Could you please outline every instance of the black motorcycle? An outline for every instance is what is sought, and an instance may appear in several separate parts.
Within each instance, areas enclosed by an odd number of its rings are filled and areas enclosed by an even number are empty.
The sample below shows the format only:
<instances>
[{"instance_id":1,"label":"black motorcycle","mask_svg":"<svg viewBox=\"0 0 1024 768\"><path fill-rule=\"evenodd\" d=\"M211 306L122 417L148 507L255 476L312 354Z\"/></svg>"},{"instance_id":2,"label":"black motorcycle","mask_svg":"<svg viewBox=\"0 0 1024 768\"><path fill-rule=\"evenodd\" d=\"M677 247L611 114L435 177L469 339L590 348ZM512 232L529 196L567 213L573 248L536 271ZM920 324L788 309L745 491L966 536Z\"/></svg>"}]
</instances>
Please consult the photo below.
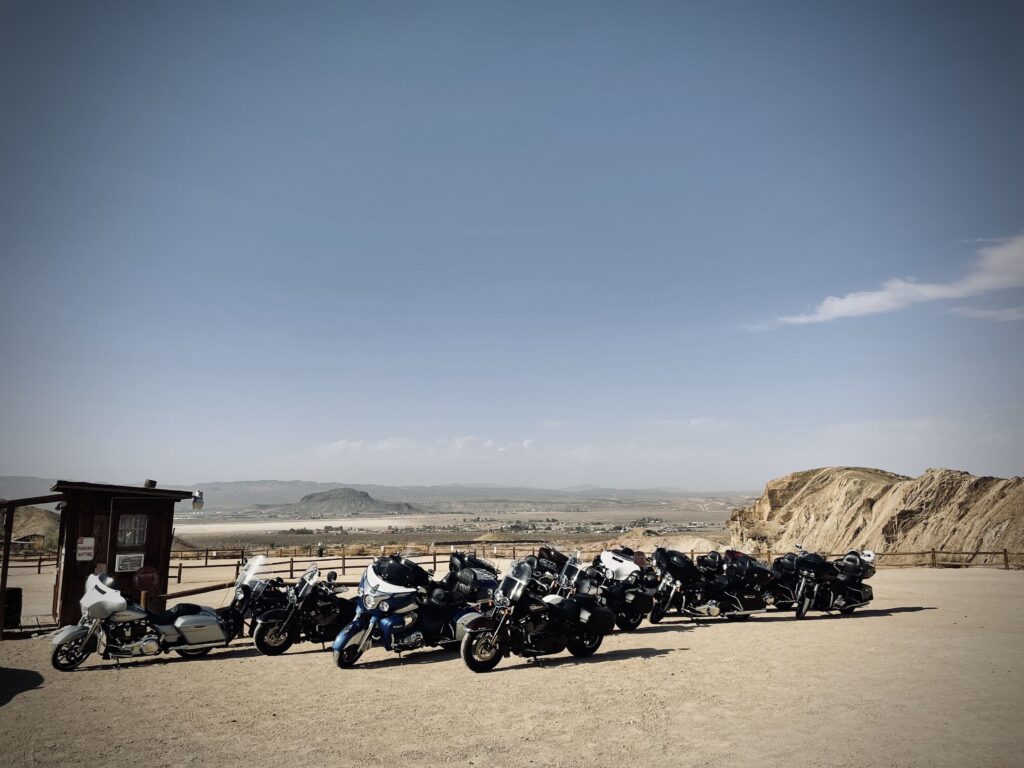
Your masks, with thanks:
<instances>
[{"instance_id":1,"label":"black motorcycle","mask_svg":"<svg viewBox=\"0 0 1024 768\"><path fill-rule=\"evenodd\" d=\"M592 585L593 590L600 600L615 616L617 626L624 631L634 631L654 606L653 598L643 583L644 570L635 562L636 554L632 549L624 548L605 550L595 557L592 567L587 570L586 574Z\"/></svg>"},{"instance_id":2,"label":"black motorcycle","mask_svg":"<svg viewBox=\"0 0 1024 768\"><path fill-rule=\"evenodd\" d=\"M687 606L696 603L703 594L704 578L689 556L681 552L658 547L652 555L653 569L656 579L651 595L654 603L648 618L651 623L658 623L673 609L683 615Z\"/></svg>"},{"instance_id":3,"label":"black motorcycle","mask_svg":"<svg viewBox=\"0 0 1024 768\"><path fill-rule=\"evenodd\" d=\"M748 620L752 614L766 612L775 602L775 589L776 575L772 570L751 556L739 551L730 549L723 554L717 551L698 557L696 565L705 580L696 604L686 609L688 614L696 616L725 616L727 620L740 621Z\"/></svg>"},{"instance_id":4,"label":"black motorcycle","mask_svg":"<svg viewBox=\"0 0 1024 768\"><path fill-rule=\"evenodd\" d=\"M816 553L808 553L795 560L799 576L796 594L796 618L802 620L811 609L828 612L837 611L843 615L848 615L856 609L869 603L873 598L873 589L863 582L875 574L874 554L868 550L861 552L852 549L841 559L831 562Z\"/></svg>"},{"instance_id":5,"label":"black motorcycle","mask_svg":"<svg viewBox=\"0 0 1024 768\"><path fill-rule=\"evenodd\" d=\"M797 544L797 551L787 553L775 559L772 564L772 568L776 576L774 591L775 597L775 607L780 610L791 610L795 608L797 601L796 596L800 578L797 563L798 559L808 554L801 545Z\"/></svg>"},{"instance_id":6,"label":"black motorcycle","mask_svg":"<svg viewBox=\"0 0 1024 768\"><path fill-rule=\"evenodd\" d=\"M467 666L475 672L491 671L504 656L513 654L527 658L558 653L566 649L576 658L588 657L597 651L605 635L614 628L615 615L599 603L596 596L589 594L590 585L585 577L577 576L574 586L576 592L570 597L547 593L548 585L534 578L536 557L514 563L493 595L493 606L489 612L468 622L461 647L461 655Z\"/></svg>"},{"instance_id":7,"label":"black motorcycle","mask_svg":"<svg viewBox=\"0 0 1024 768\"><path fill-rule=\"evenodd\" d=\"M319 581L320 570L313 563L300 578L294 587L289 587L286 594L287 606L271 609L258 617L254 638L255 647L265 655L281 655L295 643L304 640L323 643L333 640L340 630L352 620L356 611L353 601L338 596L335 584L337 574L333 571L328 573L326 581Z\"/></svg>"},{"instance_id":8,"label":"black motorcycle","mask_svg":"<svg viewBox=\"0 0 1024 768\"><path fill-rule=\"evenodd\" d=\"M246 633L246 622L248 622L247 634L251 636L255 633L258 617L269 610L286 605L285 583L281 577L266 579L258 578L266 560L262 554L245 561L239 576L231 605L236 614L236 637Z\"/></svg>"}]
</instances>

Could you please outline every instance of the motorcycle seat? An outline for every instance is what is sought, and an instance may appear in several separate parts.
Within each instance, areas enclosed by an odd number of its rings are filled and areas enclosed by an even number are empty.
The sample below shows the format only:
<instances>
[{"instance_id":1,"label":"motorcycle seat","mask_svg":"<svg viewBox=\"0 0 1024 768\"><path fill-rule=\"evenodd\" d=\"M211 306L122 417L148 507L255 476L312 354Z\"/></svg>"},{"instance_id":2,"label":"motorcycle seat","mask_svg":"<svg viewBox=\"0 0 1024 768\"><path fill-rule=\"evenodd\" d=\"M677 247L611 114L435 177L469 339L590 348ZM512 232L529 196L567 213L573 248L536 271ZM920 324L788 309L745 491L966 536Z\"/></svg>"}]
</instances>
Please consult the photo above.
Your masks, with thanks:
<instances>
[{"instance_id":1,"label":"motorcycle seat","mask_svg":"<svg viewBox=\"0 0 1024 768\"><path fill-rule=\"evenodd\" d=\"M553 616L564 621L568 622L579 621L580 605L573 599L563 598L557 595L547 595L543 600L548 606L549 610Z\"/></svg>"},{"instance_id":2,"label":"motorcycle seat","mask_svg":"<svg viewBox=\"0 0 1024 768\"><path fill-rule=\"evenodd\" d=\"M174 624L177 618L184 616L195 615L202 612L202 606L186 603L180 603L165 611L158 613L150 612L149 618L152 623L158 625L165 626Z\"/></svg>"},{"instance_id":3,"label":"motorcycle seat","mask_svg":"<svg viewBox=\"0 0 1024 768\"><path fill-rule=\"evenodd\" d=\"M457 606L465 604L468 601L466 595L460 591L443 589L443 587L438 587L431 592L430 599L431 604L438 607L445 608Z\"/></svg>"}]
</instances>

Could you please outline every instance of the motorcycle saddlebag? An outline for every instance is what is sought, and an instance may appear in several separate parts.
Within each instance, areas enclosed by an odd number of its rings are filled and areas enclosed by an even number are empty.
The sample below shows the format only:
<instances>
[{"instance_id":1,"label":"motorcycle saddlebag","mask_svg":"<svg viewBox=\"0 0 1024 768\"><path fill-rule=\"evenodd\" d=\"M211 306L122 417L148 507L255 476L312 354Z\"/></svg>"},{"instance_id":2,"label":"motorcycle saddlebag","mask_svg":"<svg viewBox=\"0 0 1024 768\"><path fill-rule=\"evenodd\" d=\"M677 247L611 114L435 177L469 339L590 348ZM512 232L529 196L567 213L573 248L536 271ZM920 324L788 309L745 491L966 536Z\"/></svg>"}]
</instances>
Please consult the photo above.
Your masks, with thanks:
<instances>
[{"instance_id":1,"label":"motorcycle saddlebag","mask_svg":"<svg viewBox=\"0 0 1024 768\"><path fill-rule=\"evenodd\" d=\"M586 627L602 634L607 634L613 630L615 623L615 617L614 613L599 603L594 596L576 594L572 599L580 605L580 622Z\"/></svg>"},{"instance_id":2,"label":"motorcycle saddlebag","mask_svg":"<svg viewBox=\"0 0 1024 768\"><path fill-rule=\"evenodd\" d=\"M198 613L179 617L174 623L175 628L187 644L199 644L225 641L225 635L218 617L212 610L206 609Z\"/></svg>"}]
</instances>

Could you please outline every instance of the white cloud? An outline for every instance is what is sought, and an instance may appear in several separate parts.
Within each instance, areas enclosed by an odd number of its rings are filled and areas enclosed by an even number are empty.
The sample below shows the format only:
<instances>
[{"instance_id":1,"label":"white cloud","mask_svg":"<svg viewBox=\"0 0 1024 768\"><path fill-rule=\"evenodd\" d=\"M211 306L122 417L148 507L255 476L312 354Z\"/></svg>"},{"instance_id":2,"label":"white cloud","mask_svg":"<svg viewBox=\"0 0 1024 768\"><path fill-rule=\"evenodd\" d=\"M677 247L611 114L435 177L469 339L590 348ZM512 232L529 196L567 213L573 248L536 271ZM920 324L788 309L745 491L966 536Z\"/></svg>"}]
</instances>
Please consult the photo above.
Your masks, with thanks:
<instances>
[{"instance_id":1,"label":"white cloud","mask_svg":"<svg viewBox=\"0 0 1024 768\"><path fill-rule=\"evenodd\" d=\"M989 309L966 306L962 307L955 307L951 311L957 314L977 319L987 320L997 322L1007 322L1024 320L1024 307L1014 307L994 309Z\"/></svg>"},{"instance_id":2,"label":"white cloud","mask_svg":"<svg viewBox=\"0 0 1024 768\"><path fill-rule=\"evenodd\" d=\"M896 311L917 304L939 300L960 299L977 296L994 291L1024 286L1024 236L1019 236L1000 243L980 248L972 271L963 279L949 283L920 283L911 279L895 278L886 281L880 289L850 293L841 297L829 296L810 312L778 318L781 323L796 325L826 322L841 318L862 316Z\"/></svg>"}]
</instances>

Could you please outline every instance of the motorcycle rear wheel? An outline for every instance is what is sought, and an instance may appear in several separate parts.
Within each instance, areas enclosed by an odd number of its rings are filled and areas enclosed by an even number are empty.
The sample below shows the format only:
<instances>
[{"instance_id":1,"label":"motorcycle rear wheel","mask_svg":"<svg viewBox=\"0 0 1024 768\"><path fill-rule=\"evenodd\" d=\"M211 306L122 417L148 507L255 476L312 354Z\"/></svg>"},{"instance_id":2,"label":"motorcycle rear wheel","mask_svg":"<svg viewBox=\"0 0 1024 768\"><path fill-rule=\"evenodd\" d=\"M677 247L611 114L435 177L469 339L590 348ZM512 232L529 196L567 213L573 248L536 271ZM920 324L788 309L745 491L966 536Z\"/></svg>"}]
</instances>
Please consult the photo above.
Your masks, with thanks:
<instances>
[{"instance_id":1,"label":"motorcycle rear wheel","mask_svg":"<svg viewBox=\"0 0 1024 768\"><path fill-rule=\"evenodd\" d=\"M585 658L594 654L599 648L603 640L603 635L596 634L583 634L578 636L570 637L567 642L567 649L575 658Z\"/></svg>"},{"instance_id":2,"label":"motorcycle rear wheel","mask_svg":"<svg viewBox=\"0 0 1024 768\"><path fill-rule=\"evenodd\" d=\"M254 635L254 645L263 655L274 656L283 654L296 642L293 633L282 629L282 624L274 622L275 623L260 623Z\"/></svg>"},{"instance_id":3,"label":"motorcycle rear wheel","mask_svg":"<svg viewBox=\"0 0 1024 768\"><path fill-rule=\"evenodd\" d=\"M51 663L54 668L59 671L70 671L76 668L84 662L92 653L91 649L82 650L81 645L81 641L67 641L55 647L51 655Z\"/></svg>"},{"instance_id":4,"label":"motorcycle rear wheel","mask_svg":"<svg viewBox=\"0 0 1024 768\"><path fill-rule=\"evenodd\" d=\"M466 665L473 671L479 673L487 672L495 668L500 661L502 656L500 645L495 640L493 632L486 632L469 633L463 638L461 646L461 655Z\"/></svg>"},{"instance_id":5,"label":"motorcycle rear wheel","mask_svg":"<svg viewBox=\"0 0 1024 768\"><path fill-rule=\"evenodd\" d=\"M213 648L203 648L199 649L179 649L174 652L185 658L196 658L204 656L210 652Z\"/></svg>"}]
</instances>

